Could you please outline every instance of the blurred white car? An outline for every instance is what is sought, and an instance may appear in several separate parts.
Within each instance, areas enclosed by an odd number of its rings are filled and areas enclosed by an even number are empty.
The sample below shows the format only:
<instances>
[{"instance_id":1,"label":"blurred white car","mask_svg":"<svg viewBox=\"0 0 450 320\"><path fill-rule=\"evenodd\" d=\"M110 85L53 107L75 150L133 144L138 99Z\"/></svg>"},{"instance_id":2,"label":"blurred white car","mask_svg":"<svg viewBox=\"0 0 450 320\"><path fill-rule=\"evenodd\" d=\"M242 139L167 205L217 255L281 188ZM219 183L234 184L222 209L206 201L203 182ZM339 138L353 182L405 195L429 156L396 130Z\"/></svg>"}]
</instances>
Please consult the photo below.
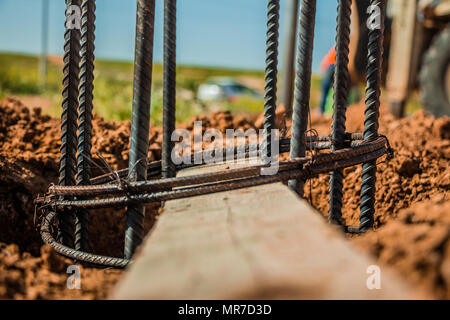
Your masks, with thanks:
<instances>
[{"instance_id":1,"label":"blurred white car","mask_svg":"<svg viewBox=\"0 0 450 320\"><path fill-rule=\"evenodd\" d=\"M248 96L257 99L262 99L263 97L260 93L232 79L228 78L214 78L209 80L205 83L199 86L197 95L198 99L205 101L233 101L243 96Z\"/></svg>"}]
</instances>

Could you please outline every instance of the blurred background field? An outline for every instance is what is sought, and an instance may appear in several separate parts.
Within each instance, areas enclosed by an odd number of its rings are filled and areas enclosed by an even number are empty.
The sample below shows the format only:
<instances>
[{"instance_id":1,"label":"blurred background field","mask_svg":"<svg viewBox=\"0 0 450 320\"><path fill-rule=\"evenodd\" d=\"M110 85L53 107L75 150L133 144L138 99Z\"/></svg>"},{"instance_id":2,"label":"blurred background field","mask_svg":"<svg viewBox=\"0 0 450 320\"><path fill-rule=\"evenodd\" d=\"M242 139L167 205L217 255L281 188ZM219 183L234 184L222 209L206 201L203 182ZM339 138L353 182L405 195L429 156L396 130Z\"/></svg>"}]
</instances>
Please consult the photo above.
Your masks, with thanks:
<instances>
[{"instance_id":1,"label":"blurred background field","mask_svg":"<svg viewBox=\"0 0 450 320\"><path fill-rule=\"evenodd\" d=\"M225 1L195 0L195 5L180 1L179 10L183 14L178 17L177 56L177 121L184 122L194 115L207 114L218 109L231 111L251 117L263 111L264 77L266 33L266 2L259 0L229 0ZM16 96L29 106L40 106L45 113L55 116L60 114L61 102L64 37L65 2L54 0L0 0L0 36L0 98L7 96ZM97 0L97 11L94 111L106 119L119 121L129 119L131 114L134 46L135 0ZM336 24L334 17L336 13L336 6L326 1L318 3L312 65L313 73L311 93L311 108L317 108L321 98L321 74L320 63L335 42ZM154 58L151 117L153 124L160 125L162 117L162 83L163 29L163 0L156 0ZM205 102L198 99L198 87L212 78L226 77L258 92L259 96L243 95L222 101ZM281 76L283 64L281 60L285 49L284 31L289 29L287 1L280 1L280 56L279 71ZM40 85L40 54L48 56L46 87ZM412 93L406 108L407 114L421 108L417 93ZM359 97L364 97L364 84L358 84ZM21 20L9 13L20 8ZM279 77L279 99L284 86ZM203 15L195 8L202 8Z\"/></svg>"},{"instance_id":2,"label":"blurred background field","mask_svg":"<svg viewBox=\"0 0 450 320\"><path fill-rule=\"evenodd\" d=\"M231 111L235 114L242 114L252 117L262 112L264 99L244 96L232 101L205 103L197 99L197 92L199 85L214 77L230 77L264 95L264 73L262 69L254 71L222 68L204 67L178 66L177 71L177 121L185 122L195 115L206 114L219 109ZM62 72L63 61L62 57L52 56L48 57L47 83L44 87L39 84L39 57L29 55L5 53L0 53L0 98L7 96L15 96L24 101L27 105L42 107L44 113L59 117L61 108ZM130 119L131 115L133 71L133 63L124 61L96 60L95 65L94 100L94 111L107 120L114 120L118 121ZM151 115L152 124L159 125L162 119L162 102L163 70L162 65L154 64ZM314 108L318 105L320 97L320 76L314 76L312 83L311 103Z\"/></svg>"},{"instance_id":3,"label":"blurred background field","mask_svg":"<svg viewBox=\"0 0 450 320\"><path fill-rule=\"evenodd\" d=\"M219 110L228 110L235 114L241 114L253 118L262 112L264 100L260 98L245 96L229 101L206 103L197 99L197 92L199 85L214 77L228 77L236 80L263 95L264 91L264 70L245 70L209 67L185 66L177 66L177 119L179 123L187 121L195 115L200 115ZM62 57L56 56L48 56L47 82L45 87L40 84L39 77L39 57L30 55L7 53L0 53L0 99L7 96L14 96L20 98L26 105L42 108L44 113L58 117L61 109L62 71L63 64ZM94 112L108 120L122 121L130 119L131 115L133 71L133 63L126 61L114 61L97 59L95 63L94 102ZM152 124L160 126L162 119L162 100L163 69L161 64L155 64L153 74L151 117ZM314 75L312 80L311 97L311 106L314 110L319 105L320 97L320 75ZM417 93L413 95L407 104L407 114L421 108ZM362 85L359 89L361 93L365 90Z\"/></svg>"}]
</instances>

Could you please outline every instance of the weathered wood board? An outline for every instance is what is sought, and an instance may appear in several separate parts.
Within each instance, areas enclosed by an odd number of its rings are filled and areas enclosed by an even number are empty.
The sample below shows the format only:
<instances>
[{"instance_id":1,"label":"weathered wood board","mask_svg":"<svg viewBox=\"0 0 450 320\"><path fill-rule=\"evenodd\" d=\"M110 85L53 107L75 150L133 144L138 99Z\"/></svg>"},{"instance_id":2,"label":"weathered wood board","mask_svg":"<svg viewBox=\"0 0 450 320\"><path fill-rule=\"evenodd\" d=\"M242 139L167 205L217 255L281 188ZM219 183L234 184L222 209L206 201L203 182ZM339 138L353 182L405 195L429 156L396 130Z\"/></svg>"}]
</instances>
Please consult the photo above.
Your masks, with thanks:
<instances>
[{"instance_id":1,"label":"weathered wood board","mask_svg":"<svg viewBox=\"0 0 450 320\"><path fill-rule=\"evenodd\" d=\"M343 235L329 226L325 220L303 200L299 198L284 185L279 183L167 202L160 218L152 232L148 235L135 262L129 269L124 279L118 286L112 298L117 299L352 299L402 299L415 298L408 287L386 270L381 269L381 290L369 290L367 286L367 268L374 264L369 258L357 252ZM183 175L223 169L223 165L182 171Z\"/></svg>"}]
</instances>

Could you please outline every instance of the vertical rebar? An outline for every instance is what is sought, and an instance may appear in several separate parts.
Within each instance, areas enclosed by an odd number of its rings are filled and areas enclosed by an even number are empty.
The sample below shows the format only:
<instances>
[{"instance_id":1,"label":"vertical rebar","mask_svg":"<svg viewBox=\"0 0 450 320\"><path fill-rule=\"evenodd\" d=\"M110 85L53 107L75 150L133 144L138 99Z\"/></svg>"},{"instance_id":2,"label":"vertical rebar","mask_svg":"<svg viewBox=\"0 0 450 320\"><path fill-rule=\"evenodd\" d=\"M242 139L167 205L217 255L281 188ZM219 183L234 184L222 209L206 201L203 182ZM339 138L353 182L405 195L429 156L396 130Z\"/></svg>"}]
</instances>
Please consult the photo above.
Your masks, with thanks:
<instances>
[{"instance_id":1,"label":"vertical rebar","mask_svg":"<svg viewBox=\"0 0 450 320\"><path fill-rule=\"evenodd\" d=\"M378 137L380 99L383 46L384 22L386 4L386 0L370 0L371 10L370 23L368 49L367 81L366 88L366 102L364 128L364 141L370 141ZM360 212L360 231L365 231L372 227L374 222L376 179L376 161L372 161L367 163L363 164L362 175L361 201Z\"/></svg>"},{"instance_id":2,"label":"vertical rebar","mask_svg":"<svg viewBox=\"0 0 450 320\"><path fill-rule=\"evenodd\" d=\"M162 156L162 177L167 178L174 177L176 174L175 166L171 158L171 153L175 143L170 139L175 128L176 114L176 8L177 0L164 0L164 65L163 78L164 76L163 99L163 133Z\"/></svg>"},{"instance_id":3,"label":"vertical rebar","mask_svg":"<svg viewBox=\"0 0 450 320\"><path fill-rule=\"evenodd\" d=\"M339 0L338 7L336 45L336 60L334 80L334 107L332 129L332 150L335 151L344 148L345 132L346 128L345 124L346 120L346 107L350 81L348 68L349 58L350 27L351 23L351 10L352 0ZM343 187L343 170L339 169L330 173L329 222L342 225L342 209Z\"/></svg>"},{"instance_id":4,"label":"vertical rebar","mask_svg":"<svg viewBox=\"0 0 450 320\"><path fill-rule=\"evenodd\" d=\"M272 130L275 129L275 125L277 94L278 56L279 23L279 11L280 7L279 0L268 0L267 27L266 50L265 86L265 99L264 106L265 114L264 112L265 120L264 126L265 132L265 138L266 154L269 161L271 158L271 143L273 138L272 135Z\"/></svg>"},{"instance_id":5,"label":"vertical rebar","mask_svg":"<svg viewBox=\"0 0 450 320\"><path fill-rule=\"evenodd\" d=\"M77 185L89 185L91 174L90 168L91 154L92 125L94 66L94 51L95 47L94 43L95 37L95 13L96 5L95 0L83 0L81 8L82 9L81 34L81 56L80 79L80 91L78 121L78 146L77 169ZM75 249L83 251L88 251L88 245L89 212L85 209L79 209L76 214L75 227Z\"/></svg>"},{"instance_id":6,"label":"vertical rebar","mask_svg":"<svg viewBox=\"0 0 450 320\"><path fill-rule=\"evenodd\" d=\"M302 0L300 10L297 51L296 64L296 73L294 99L290 158L304 157L306 153L306 143L305 134L307 129L309 113L309 103L310 97L312 58L314 34L316 7L316 0ZM302 197L304 192L303 188L304 184L304 180L292 180L288 182L290 187Z\"/></svg>"},{"instance_id":7,"label":"vertical rebar","mask_svg":"<svg viewBox=\"0 0 450 320\"><path fill-rule=\"evenodd\" d=\"M285 13L286 18L285 22L283 39L284 43L283 48L282 75L282 84L281 103L283 103L286 109L286 114L291 116L292 112L293 90L294 76L295 48L297 32L298 12L298 8L299 0L287 0L285 6L286 6Z\"/></svg>"},{"instance_id":8,"label":"vertical rebar","mask_svg":"<svg viewBox=\"0 0 450 320\"><path fill-rule=\"evenodd\" d=\"M70 24L66 23L64 50L63 89L62 113L61 118L61 149L59 175L59 184L66 186L75 185L76 162L77 142L77 117L79 85L80 41L80 30L75 28L71 28ZM58 241L67 246L73 247L74 241L74 215L70 210L66 210L60 217L59 222ZM80 0L66 0L66 16L72 16L74 6L80 6Z\"/></svg>"},{"instance_id":9,"label":"vertical rebar","mask_svg":"<svg viewBox=\"0 0 450 320\"><path fill-rule=\"evenodd\" d=\"M153 52L154 27L155 7L155 0L137 0L136 29L135 57L134 70L133 97L130 151L129 164L130 171L129 175L131 180L136 181L141 181L146 179L147 167L147 158L149 139L151 92ZM125 241L124 255L128 260L132 257L137 247L141 244L143 236L143 224L145 212L145 208L143 204L139 203L134 203L128 207L126 220Z\"/></svg>"}]
</instances>

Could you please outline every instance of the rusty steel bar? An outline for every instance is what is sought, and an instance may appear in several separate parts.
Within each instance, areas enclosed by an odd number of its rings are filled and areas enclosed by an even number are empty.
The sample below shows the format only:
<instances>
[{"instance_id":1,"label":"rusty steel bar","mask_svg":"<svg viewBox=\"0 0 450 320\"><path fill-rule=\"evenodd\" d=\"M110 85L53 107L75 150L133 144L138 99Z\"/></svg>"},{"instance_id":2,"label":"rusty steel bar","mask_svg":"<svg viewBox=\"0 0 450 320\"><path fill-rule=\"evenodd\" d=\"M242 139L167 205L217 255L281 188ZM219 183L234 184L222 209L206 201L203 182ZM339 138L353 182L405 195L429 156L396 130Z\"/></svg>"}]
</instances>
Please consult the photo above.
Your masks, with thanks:
<instances>
[{"instance_id":1,"label":"rusty steel bar","mask_svg":"<svg viewBox=\"0 0 450 320\"><path fill-rule=\"evenodd\" d=\"M61 149L59 175L59 185L68 186L75 185L76 162L77 142L77 110L78 108L79 82L80 44L80 30L70 25L70 21L66 21L64 50L63 89L62 93L63 99L62 103L61 128ZM69 246L73 246L74 242L74 213L69 210L65 210L63 215L59 218L58 241ZM66 0L66 14L67 20L72 16L75 6L80 6L80 0Z\"/></svg>"},{"instance_id":2,"label":"rusty steel bar","mask_svg":"<svg viewBox=\"0 0 450 320\"><path fill-rule=\"evenodd\" d=\"M89 253L71 248L67 246L61 244L54 239L51 232L51 226L55 219L59 216L59 212L50 212L43 221L41 228L41 235L43 242L51 246L58 253L62 255L78 261L86 262L92 264L106 266L106 267L123 268L130 264L130 260L126 259L104 256Z\"/></svg>"},{"instance_id":3,"label":"rusty steel bar","mask_svg":"<svg viewBox=\"0 0 450 320\"><path fill-rule=\"evenodd\" d=\"M371 21L370 20L368 51L367 79L366 92L366 103L364 127L364 141L372 141L378 137L380 99L381 89L381 80L383 47L384 29L384 23L386 4L386 0L371 0L370 4L372 12L370 17ZM376 161L371 161L364 164L362 170L361 204L360 209L360 231L365 231L373 227L374 222L375 204L376 180Z\"/></svg>"},{"instance_id":4,"label":"rusty steel bar","mask_svg":"<svg viewBox=\"0 0 450 320\"><path fill-rule=\"evenodd\" d=\"M135 59L132 114L131 135L129 165L131 171L129 174L131 181L141 181L146 179L147 175L147 157L149 142L150 110L151 98L153 51L155 7L155 0L137 0ZM143 203L133 203L128 207L126 220L125 241L124 255L127 259L131 258L137 247L141 244L144 233L143 226L145 211Z\"/></svg>"},{"instance_id":5,"label":"rusty steel bar","mask_svg":"<svg viewBox=\"0 0 450 320\"><path fill-rule=\"evenodd\" d=\"M81 44L81 60L80 83L79 111L78 120L78 145L77 168L77 185L90 185L91 173L90 167L91 155L92 123L94 67L94 62L95 58L94 54L95 44L94 46L95 34L95 11L96 7L95 0L83 0L82 5ZM76 211L75 228L75 249L84 251L88 249L89 212L84 209Z\"/></svg>"},{"instance_id":6,"label":"rusty steel bar","mask_svg":"<svg viewBox=\"0 0 450 320\"><path fill-rule=\"evenodd\" d=\"M268 176L261 173L261 166L257 166L238 169L229 172L201 175L183 178L162 179L156 182L144 182L140 184L135 183L127 188L115 191L126 195L101 198L97 198L98 193L87 200L57 200L57 198L49 199L48 205L54 207L95 208L117 207L124 206L137 202L144 203L177 199L186 197L223 191L288 180L298 177L310 178L319 174L359 164L376 159L388 153L385 138L381 137L376 140L354 149L343 149L330 153L317 155L312 163L311 157L300 158L280 163L280 168L277 174ZM102 194L109 195L110 190L105 189ZM172 191L174 185L179 186Z\"/></svg>"},{"instance_id":7,"label":"rusty steel bar","mask_svg":"<svg viewBox=\"0 0 450 320\"><path fill-rule=\"evenodd\" d=\"M331 135L324 136L313 136L307 137L307 149L313 148L315 150L323 150L331 148ZM122 178L126 178L128 175L128 168L124 168L113 173L108 173L91 179L91 183L96 185L109 182L116 181L117 177ZM243 146L233 146L216 149L212 151L214 155L218 153L224 155L223 161L225 161L226 153L233 153L237 157L236 151L244 149L246 150L246 157L250 156L249 150L257 150L258 144L248 144ZM363 139L363 133L346 133L346 146L351 147L356 147L360 145ZM155 161L148 164L148 173L147 178L158 176L161 174L161 161ZM290 152L290 139L280 139L279 143L280 147L280 153ZM200 151L199 155L195 153L191 155L191 161L194 162L194 159L200 158L205 159L205 153ZM189 167L187 165L182 164L177 166L177 170Z\"/></svg>"},{"instance_id":8,"label":"rusty steel bar","mask_svg":"<svg viewBox=\"0 0 450 320\"><path fill-rule=\"evenodd\" d=\"M310 95L312 66L312 58L314 34L316 7L316 0L302 0L300 10L298 38L296 65L296 73L294 99L290 158L304 157L306 153L306 142L305 135L307 128L310 104L309 106ZM299 179L289 181L289 187L302 197L304 193L304 181Z\"/></svg>"},{"instance_id":9,"label":"rusty steel bar","mask_svg":"<svg viewBox=\"0 0 450 320\"><path fill-rule=\"evenodd\" d=\"M334 107L332 127L332 139L333 143L332 150L334 151L344 148L346 129L345 125L346 119L346 106L350 83L350 79L348 67L349 59L350 28L351 22L351 10L352 0L339 0L338 7L336 46L336 60L334 80ZM344 176L342 170L337 170L330 173L330 187L329 210L329 221L335 224L342 225L342 211L343 185Z\"/></svg>"},{"instance_id":10,"label":"rusty steel bar","mask_svg":"<svg viewBox=\"0 0 450 320\"><path fill-rule=\"evenodd\" d=\"M276 138L272 136L272 130L276 129L275 117L277 98L277 86L278 64L278 49L279 27L279 13L280 7L279 0L268 0L267 27L266 52L265 86L265 94L264 111L265 120L264 124L265 136L265 144L267 160L270 161L272 157L271 151L272 147L272 140Z\"/></svg>"},{"instance_id":11,"label":"rusty steel bar","mask_svg":"<svg viewBox=\"0 0 450 320\"><path fill-rule=\"evenodd\" d=\"M164 79L163 98L163 132L162 155L162 174L163 178L167 178L174 177L176 173L176 168L171 158L171 153L174 147L174 143L171 139L172 133L174 132L176 123L176 11L177 0L164 0L164 66L163 75Z\"/></svg>"},{"instance_id":12,"label":"rusty steel bar","mask_svg":"<svg viewBox=\"0 0 450 320\"><path fill-rule=\"evenodd\" d=\"M92 196L135 193L144 191L148 192L190 185L195 185L223 180L241 178L247 175L259 175L261 170L267 165L257 165L237 169L233 169L213 174L205 174L146 181L132 182L125 184L116 183L110 184L71 187L69 186L56 186L54 185L49 188L49 195L56 196L62 195L75 196L83 196L85 195ZM384 137L380 137L377 141L368 143L362 143L352 147L348 150L337 152L317 155L314 159L314 164L320 164L355 157L365 153L369 153L384 147L386 141ZM290 169L299 168L299 165L307 163L311 158L300 158L300 160L279 163L279 171Z\"/></svg>"},{"instance_id":13,"label":"rusty steel bar","mask_svg":"<svg viewBox=\"0 0 450 320\"><path fill-rule=\"evenodd\" d=\"M281 103L285 105L287 115L291 115L292 113L293 92L294 82L295 54L295 50L298 15L298 8L299 0L289 0L285 2L285 11L286 21L284 26L283 39L284 43L283 48L283 56L281 78L282 76Z\"/></svg>"}]
</instances>

